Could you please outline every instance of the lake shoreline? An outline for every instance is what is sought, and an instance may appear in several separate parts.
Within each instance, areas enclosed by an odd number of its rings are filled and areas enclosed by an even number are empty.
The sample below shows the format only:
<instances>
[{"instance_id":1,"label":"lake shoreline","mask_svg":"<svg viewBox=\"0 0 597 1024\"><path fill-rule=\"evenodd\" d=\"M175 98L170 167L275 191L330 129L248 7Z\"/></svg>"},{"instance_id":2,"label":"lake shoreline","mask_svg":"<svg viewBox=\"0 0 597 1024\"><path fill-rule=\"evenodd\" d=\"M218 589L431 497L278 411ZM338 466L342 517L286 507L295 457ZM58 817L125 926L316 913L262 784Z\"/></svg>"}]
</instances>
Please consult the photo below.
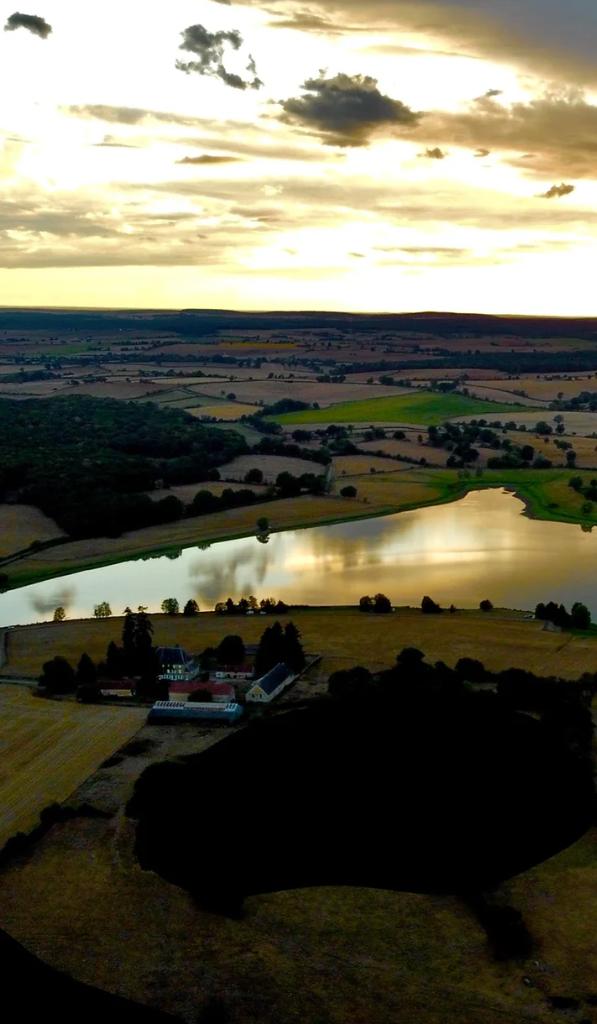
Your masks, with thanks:
<instances>
[{"instance_id":1,"label":"lake shoreline","mask_svg":"<svg viewBox=\"0 0 597 1024\"><path fill-rule=\"evenodd\" d=\"M269 535L376 519L458 501L471 492L492 489L501 489L516 496L524 505L524 515L531 519L577 525L589 532L597 522L597 518L568 513L560 507L550 507L537 491L546 480L559 480L564 473L567 477L570 471L529 470L523 480L511 480L511 474L519 471L502 472L494 470L495 476L474 477L461 479L445 470L413 470L413 477L429 484L437 493L427 499L387 505L345 516L331 515L270 526ZM6 565L9 584L4 592L15 591L23 587L61 577L131 561L163 557L178 557L183 551L256 536L255 528L233 530L228 533L220 533L222 519L227 513L214 513L219 522L213 524L213 530L200 538L180 545L150 543L139 550L134 545L143 531L131 532L131 546L111 555L100 555L53 563L49 566L25 564L40 554L34 552ZM70 539L63 543L52 545L52 550L59 552L60 548L78 542ZM205 523L209 517L197 517ZM104 538L89 538L91 542ZM19 571L18 566L24 566L24 571Z\"/></svg>"}]
</instances>

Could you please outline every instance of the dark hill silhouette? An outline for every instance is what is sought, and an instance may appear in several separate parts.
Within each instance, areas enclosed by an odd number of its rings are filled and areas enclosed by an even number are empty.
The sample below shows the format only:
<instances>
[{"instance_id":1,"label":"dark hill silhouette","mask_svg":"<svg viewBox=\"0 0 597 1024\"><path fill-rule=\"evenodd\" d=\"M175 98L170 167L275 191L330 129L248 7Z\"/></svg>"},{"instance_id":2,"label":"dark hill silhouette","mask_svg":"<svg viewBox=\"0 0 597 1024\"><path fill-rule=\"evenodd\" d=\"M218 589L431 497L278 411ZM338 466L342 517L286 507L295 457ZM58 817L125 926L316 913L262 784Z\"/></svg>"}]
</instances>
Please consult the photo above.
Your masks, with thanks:
<instances>
[{"instance_id":1,"label":"dark hill silhouette","mask_svg":"<svg viewBox=\"0 0 597 1024\"><path fill-rule=\"evenodd\" d=\"M136 850L141 865L188 889L206 906L226 912L238 912L246 895L317 885L352 885L421 892L466 893L486 889L550 856L576 840L588 828L594 810L590 771L562 748L536 719L510 709L495 696L466 693L442 699L395 702L381 698L341 702L330 700L256 722L196 756L150 767L139 780L128 812L138 818Z\"/></svg>"},{"instance_id":2,"label":"dark hill silhouette","mask_svg":"<svg viewBox=\"0 0 597 1024\"><path fill-rule=\"evenodd\" d=\"M28 330L93 332L127 331L160 332L169 331L198 338L219 331L242 330L337 330L364 333L380 331L405 331L442 336L507 335L540 339L560 337L597 341L597 319L456 313L437 311L367 314L332 311L243 311L208 309L156 310L102 310L30 309L0 308L0 331Z\"/></svg>"}]
</instances>

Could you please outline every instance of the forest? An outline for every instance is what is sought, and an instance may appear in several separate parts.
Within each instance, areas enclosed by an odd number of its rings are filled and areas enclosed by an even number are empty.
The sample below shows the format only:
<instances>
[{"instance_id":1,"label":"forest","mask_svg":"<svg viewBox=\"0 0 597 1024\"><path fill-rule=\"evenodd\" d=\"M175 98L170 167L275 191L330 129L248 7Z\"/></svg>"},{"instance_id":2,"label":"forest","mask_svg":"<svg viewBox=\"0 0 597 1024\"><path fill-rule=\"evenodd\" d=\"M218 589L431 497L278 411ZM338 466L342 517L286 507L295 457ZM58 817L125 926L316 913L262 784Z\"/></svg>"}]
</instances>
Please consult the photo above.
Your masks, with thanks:
<instances>
[{"instance_id":1,"label":"forest","mask_svg":"<svg viewBox=\"0 0 597 1024\"><path fill-rule=\"evenodd\" d=\"M0 398L0 500L14 500L36 505L73 537L117 535L122 531L176 518L178 503L166 498L154 503L145 492L154 488L209 479L218 467L249 450L243 437L233 431L224 431L201 424L185 411L159 408L150 402L134 403L88 396L67 396L44 400L13 401Z\"/></svg>"}]
</instances>

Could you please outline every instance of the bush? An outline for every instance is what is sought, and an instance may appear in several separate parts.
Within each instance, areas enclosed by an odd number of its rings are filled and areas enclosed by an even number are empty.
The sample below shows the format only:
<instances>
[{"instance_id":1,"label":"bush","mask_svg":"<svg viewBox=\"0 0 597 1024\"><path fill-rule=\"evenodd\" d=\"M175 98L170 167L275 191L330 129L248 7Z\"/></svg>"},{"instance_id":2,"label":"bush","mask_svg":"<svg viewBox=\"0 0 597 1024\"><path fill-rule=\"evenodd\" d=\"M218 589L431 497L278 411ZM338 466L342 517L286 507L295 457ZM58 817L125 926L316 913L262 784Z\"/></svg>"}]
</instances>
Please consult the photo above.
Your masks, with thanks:
<instances>
[{"instance_id":1,"label":"bush","mask_svg":"<svg viewBox=\"0 0 597 1024\"><path fill-rule=\"evenodd\" d=\"M490 612L494 607L492 603L489 599L485 599L480 602L479 609L485 612Z\"/></svg>"},{"instance_id":2,"label":"bush","mask_svg":"<svg viewBox=\"0 0 597 1024\"><path fill-rule=\"evenodd\" d=\"M340 495L344 497L351 498L355 498L357 495L357 488L351 485L343 487L340 491Z\"/></svg>"}]
</instances>

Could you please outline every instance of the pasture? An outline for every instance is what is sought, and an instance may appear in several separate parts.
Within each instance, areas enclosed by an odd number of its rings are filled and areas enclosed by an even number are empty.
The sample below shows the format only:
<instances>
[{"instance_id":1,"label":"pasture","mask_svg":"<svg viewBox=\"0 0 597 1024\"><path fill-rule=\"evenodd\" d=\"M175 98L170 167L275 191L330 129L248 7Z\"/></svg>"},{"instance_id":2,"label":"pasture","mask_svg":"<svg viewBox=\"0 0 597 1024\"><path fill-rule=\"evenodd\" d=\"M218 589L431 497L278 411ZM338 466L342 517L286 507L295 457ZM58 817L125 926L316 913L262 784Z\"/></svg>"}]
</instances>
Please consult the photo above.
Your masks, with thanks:
<instances>
[{"instance_id":1,"label":"pasture","mask_svg":"<svg viewBox=\"0 0 597 1024\"><path fill-rule=\"evenodd\" d=\"M64 536L64 534L53 520L46 516L37 508L33 506L18 504L0 504L0 558L6 557L13 553L26 548L36 541L46 541Z\"/></svg>"},{"instance_id":2,"label":"pasture","mask_svg":"<svg viewBox=\"0 0 597 1024\"><path fill-rule=\"evenodd\" d=\"M104 708L79 705L72 701L65 702L49 701L34 697L28 687L1 684L0 689L0 848L17 831L28 831L37 824L40 811L53 802L62 802L96 770L102 762L139 730L147 715L143 709L127 708Z\"/></svg>"},{"instance_id":3,"label":"pasture","mask_svg":"<svg viewBox=\"0 0 597 1024\"><path fill-rule=\"evenodd\" d=\"M279 424L344 423L408 423L426 425L439 425L447 420L475 416L484 416L489 413L513 412L511 404L492 403L470 398L457 393L443 394L421 391L414 394L407 394L364 401L344 402L320 410L303 410L272 417Z\"/></svg>"},{"instance_id":4,"label":"pasture","mask_svg":"<svg viewBox=\"0 0 597 1024\"><path fill-rule=\"evenodd\" d=\"M361 399L388 397L405 393L406 389L376 384L370 385L364 382L354 381L351 374L345 381L337 383L326 383L302 379L302 372L301 379L235 381L227 386L228 391L233 390L239 402L271 404L281 399L296 396L302 401L312 404L316 402L323 407L327 407L335 403ZM201 386L201 390L203 394L219 397L222 390L222 383Z\"/></svg>"}]
</instances>

